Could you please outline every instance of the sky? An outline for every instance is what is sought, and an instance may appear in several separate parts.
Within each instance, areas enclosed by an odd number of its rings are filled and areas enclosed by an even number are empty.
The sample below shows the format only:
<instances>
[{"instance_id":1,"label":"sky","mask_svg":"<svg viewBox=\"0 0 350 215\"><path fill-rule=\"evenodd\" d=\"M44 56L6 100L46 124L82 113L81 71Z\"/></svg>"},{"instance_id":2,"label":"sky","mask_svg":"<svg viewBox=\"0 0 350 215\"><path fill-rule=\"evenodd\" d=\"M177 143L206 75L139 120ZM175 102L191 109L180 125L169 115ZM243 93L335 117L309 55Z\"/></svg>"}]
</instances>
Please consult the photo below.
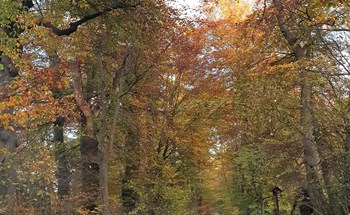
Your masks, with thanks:
<instances>
[{"instance_id":1,"label":"sky","mask_svg":"<svg viewBox=\"0 0 350 215\"><path fill-rule=\"evenodd\" d=\"M198 10L200 5L201 5L201 0L175 0L175 3L171 5L183 12L184 16L190 16L199 15L199 12L195 10Z\"/></svg>"},{"instance_id":2,"label":"sky","mask_svg":"<svg viewBox=\"0 0 350 215\"><path fill-rule=\"evenodd\" d=\"M187 5L193 8L198 7L200 4L200 0L176 0L181 3L182 1L182 3Z\"/></svg>"}]
</instances>

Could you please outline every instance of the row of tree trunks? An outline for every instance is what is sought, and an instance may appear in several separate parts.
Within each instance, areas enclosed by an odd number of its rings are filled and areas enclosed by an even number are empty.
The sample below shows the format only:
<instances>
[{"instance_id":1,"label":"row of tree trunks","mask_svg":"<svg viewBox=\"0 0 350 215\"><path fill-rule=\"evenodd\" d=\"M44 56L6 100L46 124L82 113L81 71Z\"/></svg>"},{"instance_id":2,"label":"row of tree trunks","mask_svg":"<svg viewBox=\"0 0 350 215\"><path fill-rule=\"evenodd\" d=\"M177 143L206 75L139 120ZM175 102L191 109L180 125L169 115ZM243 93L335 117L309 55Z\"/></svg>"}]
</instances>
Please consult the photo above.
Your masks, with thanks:
<instances>
[{"instance_id":1,"label":"row of tree trunks","mask_svg":"<svg viewBox=\"0 0 350 215\"><path fill-rule=\"evenodd\" d=\"M81 189L85 197L83 201L83 207L90 212L97 210L97 201L101 190L102 197L103 214L110 214L109 210L108 187L108 155L114 143L114 138L109 142L106 141L106 131L102 132L99 139L94 127L94 118L91 108L84 97L82 78L79 61L77 59L73 64L71 73L74 86L74 93L76 104L81 113L81 123L82 133L80 146L82 173L81 179L82 183ZM11 166L11 154L15 152L18 145L17 131L7 130L1 126L0 131L0 149L6 153L0 153L0 180L6 183L0 185L1 202L8 207L9 211L5 214L13 214L15 194L15 189L13 185L15 181L15 172L13 166ZM57 145L56 159L58 166L56 173L57 179L57 188L58 196L62 199L70 195L71 187L70 189L71 168L69 163L68 148L64 143L64 136L65 118L58 116L54 122L53 135L53 140ZM105 14L113 10L121 9L126 10L135 8L138 4L130 4L124 2L90 15L86 14L81 20L69 24L70 27L63 29L59 29L51 23L42 21L39 25L46 28L51 29L53 34L57 36L69 36L77 30L79 26L89 21ZM6 98L8 94L7 90L12 81L18 76L18 71L9 57L1 53L1 64L4 65L4 71L1 71L0 78L0 88L1 98ZM60 74L59 69L60 61L58 55L49 52L50 66L54 73L54 76L59 78ZM2 30L10 37L15 38L25 30L17 28L15 22ZM115 107L115 114L113 120L113 125L111 131L111 136L113 137L118 116L120 101L118 96ZM22 1L23 8L27 11L34 6L33 1ZM57 99L63 93L58 89L52 88L51 90ZM101 92L101 97L106 103L106 96L105 92ZM12 109L2 111L12 115ZM105 116L107 112L107 103L104 107ZM119 86L119 92L122 93L121 83ZM104 89L104 83L103 82L100 89ZM103 147L100 143L99 140L103 142ZM101 149L102 154L98 152ZM100 171L101 166L103 171Z\"/></svg>"}]
</instances>

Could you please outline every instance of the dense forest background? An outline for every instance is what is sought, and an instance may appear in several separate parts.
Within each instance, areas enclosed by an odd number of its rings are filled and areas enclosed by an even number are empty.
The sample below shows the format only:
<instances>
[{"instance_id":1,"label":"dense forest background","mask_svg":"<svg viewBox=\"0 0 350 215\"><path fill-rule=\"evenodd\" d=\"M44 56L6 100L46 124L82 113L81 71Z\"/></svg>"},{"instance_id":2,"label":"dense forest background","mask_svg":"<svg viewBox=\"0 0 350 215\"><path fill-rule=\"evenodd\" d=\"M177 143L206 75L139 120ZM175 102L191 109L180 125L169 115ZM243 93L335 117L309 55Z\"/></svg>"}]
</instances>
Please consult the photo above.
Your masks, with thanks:
<instances>
[{"instance_id":1,"label":"dense forest background","mask_svg":"<svg viewBox=\"0 0 350 215\"><path fill-rule=\"evenodd\" d=\"M347 0L260 0L254 1L204 0L194 13L170 0L0 0L0 214L8 215L25 214L32 215L109 214L190 215L274 215L289 214L348 215L350 207L350 54L350 6Z\"/></svg>"}]
</instances>

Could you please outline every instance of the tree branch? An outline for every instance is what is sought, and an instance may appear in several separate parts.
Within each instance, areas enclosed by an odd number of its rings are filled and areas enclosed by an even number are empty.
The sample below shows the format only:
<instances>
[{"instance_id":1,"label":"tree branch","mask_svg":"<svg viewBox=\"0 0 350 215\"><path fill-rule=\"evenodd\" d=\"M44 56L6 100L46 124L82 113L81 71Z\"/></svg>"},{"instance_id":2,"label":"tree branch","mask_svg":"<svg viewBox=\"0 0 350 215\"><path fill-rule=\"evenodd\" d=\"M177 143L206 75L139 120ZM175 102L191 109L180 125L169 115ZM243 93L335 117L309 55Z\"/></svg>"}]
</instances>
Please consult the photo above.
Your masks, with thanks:
<instances>
[{"instance_id":1,"label":"tree branch","mask_svg":"<svg viewBox=\"0 0 350 215\"><path fill-rule=\"evenodd\" d=\"M350 32L350 29L342 28L331 28L329 29L325 28L321 28L317 30L326 31L341 32Z\"/></svg>"},{"instance_id":2,"label":"tree branch","mask_svg":"<svg viewBox=\"0 0 350 215\"><path fill-rule=\"evenodd\" d=\"M74 22L70 23L68 28L62 29L60 29L54 25L50 22L42 21L44 20L39 21L39 24L47 28L51 29L54 34L58 36L64 36L62 35L68 36L73 33L77 30L79 26L89 21L105 14L113 10L122 9L135 9L140 3L140 2L136 4L132 4L118 3L112 7L99 11L93 14L83 16L82 18Z\"/></svg>"},{"instance_id":3,"label":"tree branch","mask_svg":"<svg viewBox=\"0 0 350 215\"><path fill-rule=\"evenodd\" d=\"M83 94L83 86L82 81L80 64L78 60L73 61L72 72L72 78L74 91L74 95L77 106L84 116L86 120L86 135L90 137L94 137L93 126L93 119L92 112L88 104L85 100Z\"/></svg>"},{"instance_id":4,"label":"tree branch","mask_svg":"<svg viewBox=\"0 0 350 215\"><path fill-rule=\"evenodd\" d=\"M281 32L291 47L293 47L297 41L297 38L295 38L291 31L289 31L285 25L285 21L283 19L282 11L284 11L284 8L281 2L277 0L274 0L273 3L274 3L274 7L278 10L278 12L276 16L278 24L278 28L279 27Z\"/></svg>"}]
</instances>

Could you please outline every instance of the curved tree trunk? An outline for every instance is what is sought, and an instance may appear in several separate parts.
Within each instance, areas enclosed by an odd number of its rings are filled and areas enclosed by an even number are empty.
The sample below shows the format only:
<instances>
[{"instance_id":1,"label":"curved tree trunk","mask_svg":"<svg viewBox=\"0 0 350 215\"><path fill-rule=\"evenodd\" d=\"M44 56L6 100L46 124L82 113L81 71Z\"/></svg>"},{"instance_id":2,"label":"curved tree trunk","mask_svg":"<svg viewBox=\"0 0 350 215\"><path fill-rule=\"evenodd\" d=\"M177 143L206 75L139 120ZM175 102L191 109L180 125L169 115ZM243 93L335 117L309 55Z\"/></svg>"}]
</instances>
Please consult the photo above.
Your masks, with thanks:
<instances>
[{"instance_id":1,"label":"curved tree trunk","mask_svg":"<svg viewBox=\"0 0 350 215\"><path fill-rule=\"evenodd\" d=\"M97 208L97 201L99 194L99 176L100 168L99 163L98 154L99 143L94 133L94 128L93 117L92 112L88 104L84 98L80 64L77 59L74 63L72 70L72 78L74 86L74 94L77 105L80 111L82 116L81 123L83 131L83 134L80 141L80 147L82 166L82 185L81 189L84 196L83 201L83 206L86 210L91 211L95 211Z\"/></svg>"}]
</instances>

